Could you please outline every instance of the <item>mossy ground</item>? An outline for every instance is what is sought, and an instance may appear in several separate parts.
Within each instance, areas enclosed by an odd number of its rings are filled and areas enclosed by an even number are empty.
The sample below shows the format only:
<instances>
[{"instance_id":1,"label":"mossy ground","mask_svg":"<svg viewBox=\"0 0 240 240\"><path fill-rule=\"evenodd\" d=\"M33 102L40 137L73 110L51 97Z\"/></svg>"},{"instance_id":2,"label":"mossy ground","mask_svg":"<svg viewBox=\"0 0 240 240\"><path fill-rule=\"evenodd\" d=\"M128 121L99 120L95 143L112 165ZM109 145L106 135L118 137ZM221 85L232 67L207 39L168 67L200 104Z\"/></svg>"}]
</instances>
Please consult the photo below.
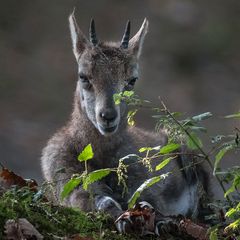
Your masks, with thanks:
<instances>
[{"instance_id":1,"label":"mossy ground","mask_svg":"<svg viewBox=\"0 0 240 240\"><path fill-rule=\"evenodd\" d=\"M75 234L79 234L82 236L92 237L94 239L112 239L114 240L139 239L135 236L124 236L117 233L114 227L114 223L107 215L96 213L86 214L77 209L63 207L54 205L46 201L40 192L35 193L26 188L16 189L18 188L12 188L0 196L0 239L4 239L4 228L5 222L9 219L26 218L44 237L44 239L54 239L54 236L63 237Z\"/></svg>"}]
</instances>

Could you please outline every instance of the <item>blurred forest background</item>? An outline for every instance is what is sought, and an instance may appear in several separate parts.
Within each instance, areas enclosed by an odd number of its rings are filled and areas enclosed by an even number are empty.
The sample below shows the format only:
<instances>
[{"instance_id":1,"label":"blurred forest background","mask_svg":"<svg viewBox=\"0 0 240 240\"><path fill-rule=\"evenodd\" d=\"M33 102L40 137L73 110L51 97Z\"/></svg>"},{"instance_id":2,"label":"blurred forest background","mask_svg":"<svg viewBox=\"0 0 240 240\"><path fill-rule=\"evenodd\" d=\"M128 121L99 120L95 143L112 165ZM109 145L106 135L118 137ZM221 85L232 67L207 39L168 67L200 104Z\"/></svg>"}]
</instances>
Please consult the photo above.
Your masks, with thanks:
<instances>
[{"instance_id":1,"label":"blurred forest background","mask_svg":"<svg viewBox=\"0 0 240 240\"><path fill-rule=\"evenodd\" d=\"M132 22L132 35L137 31L146 16L150 22L150 30L146 38L141 61L141 76L135 90L141 97L159 105L158 96L161 96L171 110L183 112L189 116L210 110L216 117L206 122L209 131L207 136L230 133L240 123L235 121L223 120L221 116L235 112L240 109L240 9L240 0L161 0L77 0L11 0L5 1L1 0L0 18L0 161L9 168L27 178L33 178L41 181L40 158L41 150L53 133L67 121L71 112L73 95L77 76L77 68L71 47L71 43L68 25L68 16L76 6L76 15L81 29L87 34L91 17L95 18L98 36L103 40L120 40L124 31L125 23L129 18ZM137 125L154 130L154 120L150 118L152 113L141 111L137 116ZM233 156L227 164L236 164L240 161ZM209 138L203 135L207 147L211 144Z\"/></svg>"}]
</instances>

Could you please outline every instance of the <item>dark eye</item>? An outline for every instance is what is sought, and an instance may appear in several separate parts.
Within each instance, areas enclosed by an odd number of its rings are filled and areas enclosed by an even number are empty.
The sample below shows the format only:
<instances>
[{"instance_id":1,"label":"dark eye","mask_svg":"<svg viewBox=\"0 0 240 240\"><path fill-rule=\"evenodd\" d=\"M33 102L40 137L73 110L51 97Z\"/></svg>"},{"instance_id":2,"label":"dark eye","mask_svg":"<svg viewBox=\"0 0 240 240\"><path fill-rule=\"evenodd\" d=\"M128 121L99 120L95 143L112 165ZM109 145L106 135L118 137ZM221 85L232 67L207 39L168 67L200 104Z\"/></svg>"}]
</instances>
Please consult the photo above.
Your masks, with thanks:
<instances>
[{"instance_id":1,"label":"dark eye","mask_svg":"<svg viewBox=\"0 0 240 240\"><path fill-rule=\"evenodd\" d=\"M79 76L81 82L84 89L89 90L91 89L92 85L89 80L88 76L84 74L80 73Z\"/></svg>"},{"instance_id":2,"label":"dark eye","mask_svg":"<svg viewBox=\"0 0 240 240\"><path fill-rule=\"evenodd\" d=\"M138 78L136 77L132 77L134 78L131 78L126 81L127 83L126 87L125 85L125 90L132 90L134 86L136 81L137 81Z\"/></svg>"}]
</instances>

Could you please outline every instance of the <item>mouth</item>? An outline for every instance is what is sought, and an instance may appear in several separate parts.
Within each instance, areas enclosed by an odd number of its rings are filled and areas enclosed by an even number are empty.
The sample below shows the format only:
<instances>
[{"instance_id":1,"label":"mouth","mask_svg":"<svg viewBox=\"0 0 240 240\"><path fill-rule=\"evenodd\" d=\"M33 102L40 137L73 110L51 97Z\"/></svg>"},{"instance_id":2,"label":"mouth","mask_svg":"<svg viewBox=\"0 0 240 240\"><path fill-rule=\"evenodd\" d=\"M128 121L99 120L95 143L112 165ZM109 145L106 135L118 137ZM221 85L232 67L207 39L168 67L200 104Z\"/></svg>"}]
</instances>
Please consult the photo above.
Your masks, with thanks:
<instances>
[{"instance_id":1,"label":"mouth","mask_svg":"<svg viewBox=\"0 0 240 240\"><path fill-rule=\"evenodd\" d=\"M107 135L115 133L118 127L118 125L117 125L110 127L103 127L105 126L98 125L100 131L103 135Z\"/></svg>"}]
</instances>

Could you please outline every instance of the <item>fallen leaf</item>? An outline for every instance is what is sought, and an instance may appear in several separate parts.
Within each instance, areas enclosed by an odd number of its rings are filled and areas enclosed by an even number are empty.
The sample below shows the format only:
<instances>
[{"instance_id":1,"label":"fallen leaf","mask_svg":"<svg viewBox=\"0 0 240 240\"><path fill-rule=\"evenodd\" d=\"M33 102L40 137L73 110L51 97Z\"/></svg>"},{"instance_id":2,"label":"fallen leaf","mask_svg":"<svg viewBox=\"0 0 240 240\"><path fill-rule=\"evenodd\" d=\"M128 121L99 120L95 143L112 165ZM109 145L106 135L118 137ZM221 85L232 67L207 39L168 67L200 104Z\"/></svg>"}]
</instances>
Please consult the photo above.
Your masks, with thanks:
<instances>
[{"instance_id":1,"label":"fallen leaf","mask_svg":"<svg viewBox=\"0 0 240 240\"><path fill-rule=\"evenodd\" d=\"M154 233L155 224L154 226L155 219L155 211L153 207L148 203L143 201L136 204L133 208L126 211L121 215L118 218L115 222L116 223L119 221L124 220L122 221L127 220L131 222L132 224L132 228L134 232L141 232L141 235L151 234Z\"/></svg>"},{"instance_id":2,"label":"fallen leaf","mask_svg":"<svg viewBox=\"0 0 240 240\"><path fill-rule=\"evenodd\" d=\"M209 239L208 234L208 227L200 225L197 224L193 222L189 219L182 219L180 222L179 226L181 230L185 231L187 234L191 236L197 240L207 240Z\"/></svg>"},{"instance_id":3,"label":"fallen leaf","mask_svg":"<svg viewBox=\"0 0 240 240\"><path fill-rule=\"evenodd\" d=\"M37 191L37 186L38 186L36 181L31 179L24 179L20 176L11 171L6 168L2 168L2 170L0 170L0 184L1 188L5 189L9 189L11 186L16 185L20 187L23 187L28 186L31 190L36 191Z\"/></svg>"},{"instance_id":4,"label":"fallen leaf","mask_svg":"<svg viewBox=\"0 0 240 240\"><path fill-rule=\"evenodd\" d=\"M5 235L6 235L5 239L8 240L20 240L18 239L25 240L42 240L43 238L43 237L36 229L27 219L23 218L20 218L16 220L11 219L6 221L8 222L5 223Z\"/></svg>"}]
</instances>

